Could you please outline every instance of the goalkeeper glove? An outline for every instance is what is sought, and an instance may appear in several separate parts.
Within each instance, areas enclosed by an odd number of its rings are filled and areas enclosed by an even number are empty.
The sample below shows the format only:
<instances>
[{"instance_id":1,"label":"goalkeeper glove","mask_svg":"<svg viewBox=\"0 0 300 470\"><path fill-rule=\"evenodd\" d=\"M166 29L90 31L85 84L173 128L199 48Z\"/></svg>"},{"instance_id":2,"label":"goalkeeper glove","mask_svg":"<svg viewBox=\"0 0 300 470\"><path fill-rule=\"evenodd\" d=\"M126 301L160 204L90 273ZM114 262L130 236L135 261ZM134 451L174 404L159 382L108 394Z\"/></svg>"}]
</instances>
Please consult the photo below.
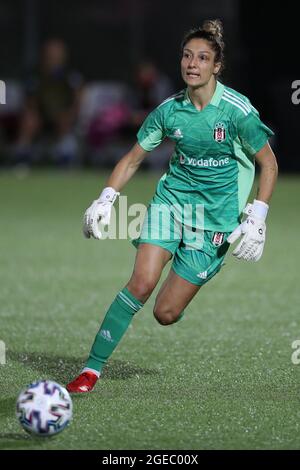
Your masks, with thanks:
<instances>
[{"instance_id":1,"label":"goalkeeper glove","mask_svg":"<svg viewBox=\"0 0 300 470\"><path fill-rule=\"evenodd\" d=\"M88 238L92 237L96 239L101 239L102 235L98 225L99 221L104 225L108 225L110 221L111 215L111 211L113 204L120 193L115 191L112 187L106 187L102 192L99 198L93 201L91 205L86 211L84 215L83 226L83 232L85 237Z\"/></svg>"},{"instance_id":2,"label":"goalkeeper glove","mask_svg":"<svg viewBox=\"0 0 300 470\"><path fill-rule=\"evenodd\" d=\"M243 212L248 215L245 221L240 224L230 235L227 239L228 242L232 244L240 237L242 237L240 242L232 254L239 259L243 259L247 261L258 261L261 257L263 252L265 240L266 228L265 220L270 206L262 201L254 200L253 204L248 204Z\"/></svg>"}]
</instances>

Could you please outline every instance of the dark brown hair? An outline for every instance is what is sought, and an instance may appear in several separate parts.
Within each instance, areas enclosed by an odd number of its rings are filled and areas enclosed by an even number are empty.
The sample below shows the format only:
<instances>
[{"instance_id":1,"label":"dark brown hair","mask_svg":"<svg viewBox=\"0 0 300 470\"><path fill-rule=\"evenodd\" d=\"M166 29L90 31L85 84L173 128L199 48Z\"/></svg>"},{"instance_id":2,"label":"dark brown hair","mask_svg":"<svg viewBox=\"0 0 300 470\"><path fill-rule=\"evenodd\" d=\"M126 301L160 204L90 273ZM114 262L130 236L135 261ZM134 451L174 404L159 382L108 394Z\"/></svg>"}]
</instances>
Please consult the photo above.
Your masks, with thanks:
<instances>
[{"instance_id":1,"label":"dark brown hair","mask_svg":"<svg viewBox=\"0 0 300 470\"><path fill-rule=\"evenodd\" d=\"M181 44L181 55L184 48L189 41L195 38L203 39L208 41L215 53L215 63L221 62L221 67L217 75L218 77L224 69L225 65L224 60L224 54L225 44L223 38L223 27L222 22L218 19L213 20L206 20L201 27L195 28L190 29L185 35Z\"/></svg>"}]
</instances>

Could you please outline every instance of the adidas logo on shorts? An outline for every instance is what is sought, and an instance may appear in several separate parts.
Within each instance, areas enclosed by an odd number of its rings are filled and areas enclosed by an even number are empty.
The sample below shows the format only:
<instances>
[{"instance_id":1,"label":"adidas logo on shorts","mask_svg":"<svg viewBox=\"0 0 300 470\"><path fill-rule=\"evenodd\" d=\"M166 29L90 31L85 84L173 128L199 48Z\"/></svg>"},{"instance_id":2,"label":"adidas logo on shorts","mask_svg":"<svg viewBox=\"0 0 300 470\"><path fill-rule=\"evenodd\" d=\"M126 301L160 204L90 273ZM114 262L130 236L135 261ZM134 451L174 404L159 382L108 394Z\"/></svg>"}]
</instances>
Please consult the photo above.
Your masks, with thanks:
<instances>
[{"instance_id":1,"label":"adidas logo on shorts","mask_svg":"<svg viewBox=\"0 0 300 470\"><path fill-rule=\"evenodd\" d=\"M202 272L198 274L197 273L197 277L201 278L202 279L206 279L208 274L207 271L203 271L205 272Z\"/></svg>"}]
</instances>

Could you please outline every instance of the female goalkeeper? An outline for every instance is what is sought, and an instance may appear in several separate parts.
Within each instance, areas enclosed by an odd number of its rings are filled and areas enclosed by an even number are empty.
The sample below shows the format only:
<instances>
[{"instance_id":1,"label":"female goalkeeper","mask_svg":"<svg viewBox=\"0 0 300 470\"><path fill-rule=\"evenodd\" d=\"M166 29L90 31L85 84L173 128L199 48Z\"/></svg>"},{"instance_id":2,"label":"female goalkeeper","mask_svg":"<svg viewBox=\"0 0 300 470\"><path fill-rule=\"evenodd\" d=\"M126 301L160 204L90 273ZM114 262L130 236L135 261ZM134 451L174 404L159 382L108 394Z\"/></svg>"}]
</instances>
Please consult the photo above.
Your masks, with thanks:
<instances>
[{"instance_id":1,"label":"female goalkeeper","mask_svg":"<svg viewBox=\"0 0 300 470\"><path fill-rule=\"evenodd\" d=\"M101 238L98 223L108 224L113 203L121 190L137 171L144 158L167 137L176 142L175 149L171 158L168 172L159 180L155 194L149 205L141 235L135 242L137 252L133 273L128 283L118 294L108 310L97 334L88 359L82 373L66 387L71 392L87 392L92 390L104 366L129 326L135 313L141 309L152 293L160 278L163 268L173 258L171 269L156 298L153 315L161 325L170 325L176 322L200 288L220 270L229 245L241 237L240 242L232 255L247 261L258 261L262 255L266 230L265 221L277 176L277 162L267 139L274 133L262 123L256 110L246 97L222 84L218 79L223 67L223 56L224 46L221 21L205 21L202 27L190 30L183 39L182 46L181 71L186 88L163 102L148 116L137 134L137 142L115 167L100 197L87 209L84 219L84 233L86 237ZM256 161L260 167L259 189L255 200L244 209L252 187ZM159 217L156 207L164 207L169 213L172 224L166 229L166 217ZM178 216L179 212L186 213L185 208L189 209L189 216L182 221ZM201 221L197 218L199 206L203 208ZM243 212L248 215L242 223ZM196 240L191 239L194 233Z\"/></svg>"}]
</instances>

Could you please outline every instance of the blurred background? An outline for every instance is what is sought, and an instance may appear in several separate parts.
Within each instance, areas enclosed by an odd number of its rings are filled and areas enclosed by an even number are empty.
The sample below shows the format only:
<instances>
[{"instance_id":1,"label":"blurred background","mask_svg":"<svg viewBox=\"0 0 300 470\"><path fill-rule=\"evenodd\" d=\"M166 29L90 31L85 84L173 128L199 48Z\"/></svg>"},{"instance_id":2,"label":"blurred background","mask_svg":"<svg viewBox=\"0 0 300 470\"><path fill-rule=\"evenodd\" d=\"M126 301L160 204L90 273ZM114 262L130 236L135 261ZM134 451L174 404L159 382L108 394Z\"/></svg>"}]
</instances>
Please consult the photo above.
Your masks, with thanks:
<instances>
[{"instance_id":1,"label":"blurred background","mask_svg":"<svg viewBox=\"0 0 300 470\"><path fill-rule=\"evenodd\" d=\"M224 22L226 46L226 68L221 81L249 97L253 104L260 112L262 120L276 132L272 145L279 160L280 170L292 172L300 170L297 141L299 124L300 106L292 103L292 83L300 77L298 22L300 8L287 1L282 5L254 0L250 3L237 0L190 0L183 5L180 1L120 0L59 0L0 0L0 50L1 60L0 79L6 83L6 104L0 104L0 168L46 166L65 168L90 167L111 168L134 143L136 133L147 114L165 98L184 87L180 74L180 42L185 32L191 27L200 25L204 19L219 18ZM166 141L144 165L145 169L164 169L167 165L172 145Z\"/></svg>"}]
</instances>

